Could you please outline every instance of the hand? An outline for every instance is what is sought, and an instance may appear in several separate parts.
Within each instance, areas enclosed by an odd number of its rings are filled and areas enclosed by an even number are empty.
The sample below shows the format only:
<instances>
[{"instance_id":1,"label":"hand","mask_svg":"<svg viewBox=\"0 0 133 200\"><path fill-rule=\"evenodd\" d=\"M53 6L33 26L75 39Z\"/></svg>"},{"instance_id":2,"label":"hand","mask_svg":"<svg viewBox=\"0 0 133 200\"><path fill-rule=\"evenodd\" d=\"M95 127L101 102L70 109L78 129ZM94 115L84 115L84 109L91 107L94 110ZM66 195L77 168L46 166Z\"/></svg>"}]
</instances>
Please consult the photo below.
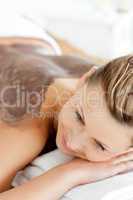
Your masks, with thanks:
<instances>
[{"instance_id":1,"label":"hand","mask_svg":"<svg viewBox=\"0 0 133 200\"><path fill-rule=\"evenodd\" d=\"M105 162L90 162L86 160L80 159L77 158L68 163L69 168L70 166L70 172L72 169L73 180L75 177L76 181L76 185L84 184L93 182L101 180L115 175L127 172L130 170L133 170L133 151L127 153L125 153Z\"/></svg>"}]
</instances>

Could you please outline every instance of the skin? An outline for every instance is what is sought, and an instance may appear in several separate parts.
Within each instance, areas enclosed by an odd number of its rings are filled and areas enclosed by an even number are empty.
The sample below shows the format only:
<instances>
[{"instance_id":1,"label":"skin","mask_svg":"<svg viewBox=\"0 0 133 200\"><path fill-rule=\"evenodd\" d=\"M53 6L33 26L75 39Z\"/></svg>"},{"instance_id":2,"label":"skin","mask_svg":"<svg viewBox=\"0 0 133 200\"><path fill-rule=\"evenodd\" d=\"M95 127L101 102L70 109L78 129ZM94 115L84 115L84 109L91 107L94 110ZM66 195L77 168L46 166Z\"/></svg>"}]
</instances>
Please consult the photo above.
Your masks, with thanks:
<instances>
[{"instance_id":1,"label":"skin","mask_svg":"<svg viewBox=\"0 0 133 200\"><path fill-rule=\"evenodd\" d=\"M0 194L0 199L4 200L13 199L27 199L36 200L48 199L55 200L59 198L68 190L78 185L97 181L133 169L133 161L132 163L133 155L132 148L128 148L131 142L131 130L127 127L123 127L110 116L105 104L101 107L100 118L96 109L100 106L92 106L91 103L87 104L83 101L82 95L84 90L84 81L86 76L90 76L93 70L86 74L79 80L71 80L75 86L71 90L70 80L59 80L55 81L54 85L59 93L58 101L54 102L55 100L54 96L46 99L46 104L42 105L42 108L52 112L59 111L58 119L54 118L55 125L57 128L57 135L56 140L57 146L64 152L80 158L74 158L71 162L56 167L50 170L46 173L36 178L21 186ZM23 167L33 159L41 150L45 145L48 135L48 131L50 123L46 118L44 119L27 119L22 122L17 124L13 127L6 127L6 125L1 123L1 127L3 131L0 137L1 144L0 145L0 149L2 153L0 158L2 163L5 157L9 159L0 166L2 174L0 178L1 182L1 192L7 189L12 178L16 171L17 171ZM83 113L85 117L85 125L79 119L81 118L76 118L75 108L82 106ZM71 97L64 100L62 93L61 92L70 91ZM68 151L62 142L62 137L65 132L66 143L71 150ZM106 151L98 144L102 142L112 150ZM99 91L98 101L100 101L102 91L100 87L96 86L96 91ZM88 94L92 92L94 88L90 86ZM48 102L52 103L53 107L46 106ZM5 175L9 170L8 176L5 180ZM117 137L121 137L121 141L116 140ZM51 91L50 86L47 95ZM87 113L88 105L90 109ZM96 139L99 143L95 144Z\"/></svg>"},{"instance_id":2,"label":"skin","mask_svg":"<svg viewBox=\"0 0 133 200\"><path fill-rule=\"evenodd\" d=\"M100 84L92 85L90 84L87 88L86 84L83 84L83 80L86 75L82 79L82 84L79 84L77 89L74 94L67 102L63 107L59 115L58 124L57 137L56 142L59 148L65 153L72 155L92 161L105 161L110 159L133 148L130 147L132 144L133 129L129 127L121 124L112 117L109 111L104 98L104 92L100 82ZM68 150L65 148L62 142L64 136L65 138ZM116 138L122 138L119 140Z\"/></svg>"}]
</instances>

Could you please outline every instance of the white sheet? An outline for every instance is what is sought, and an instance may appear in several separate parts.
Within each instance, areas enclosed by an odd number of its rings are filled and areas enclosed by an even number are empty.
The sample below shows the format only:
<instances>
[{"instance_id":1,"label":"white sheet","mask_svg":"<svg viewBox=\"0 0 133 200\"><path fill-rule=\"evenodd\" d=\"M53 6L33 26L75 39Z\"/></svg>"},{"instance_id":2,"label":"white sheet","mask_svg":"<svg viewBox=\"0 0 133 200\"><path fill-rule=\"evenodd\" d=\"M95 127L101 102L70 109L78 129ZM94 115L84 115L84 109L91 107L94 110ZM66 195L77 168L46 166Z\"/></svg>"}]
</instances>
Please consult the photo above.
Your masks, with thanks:
<instances>
[{"instance_id":1,"label":"white sheet","mask_svg":"<svg viewBox=\"0 0 133 200\"><path fill-rule=\"evenodd\" d=\"M44 41L45 41L53 47L53 53L57 55L61 55L62 54L61 50L59 46L56 42L54 38L48 33L46 29L46 24L44 19L42 24L42 21L40 17L39 19L39 16L33 15L24 14L9 12L8 14L3 12L0 12L0 37L12 37L16 36L23 37L32 37L44 39ZM47 53L47 52L48 51L44 52Z\"/></svg>"},{"instance_id":2,"label":"white sheet","mask_svg":"<svg viewBox=\"0 0 133 200\"><path fill-rule=\"evenodd\" d=\"M128 173L109 178L105 180L90 184L86 184L81 186L76 187L66 193L61 200L133 200L133 172L128 172ZM49 169L62 163L67 162L73 159L74 158L62 153L60 150L57 149L53 151L41 156L37 158L27 167L23 170L17 173L12 183L12 186L16 187L16 186L20 185L36 176L40 175L44 173ZM113 191L122 189L122 193L123 189L124 188L128 186L130 186L130 193L129 193L129 189L128 187L128 192L125 197L122 195L125 199L121 199L113 197L111 198L112 193ZM114 195L119 195L116 193L114 193ZM127 199L129 194L129 199ZM131 196L132 194L132 198L130 198Z\"/></svg>"}]
</instances>

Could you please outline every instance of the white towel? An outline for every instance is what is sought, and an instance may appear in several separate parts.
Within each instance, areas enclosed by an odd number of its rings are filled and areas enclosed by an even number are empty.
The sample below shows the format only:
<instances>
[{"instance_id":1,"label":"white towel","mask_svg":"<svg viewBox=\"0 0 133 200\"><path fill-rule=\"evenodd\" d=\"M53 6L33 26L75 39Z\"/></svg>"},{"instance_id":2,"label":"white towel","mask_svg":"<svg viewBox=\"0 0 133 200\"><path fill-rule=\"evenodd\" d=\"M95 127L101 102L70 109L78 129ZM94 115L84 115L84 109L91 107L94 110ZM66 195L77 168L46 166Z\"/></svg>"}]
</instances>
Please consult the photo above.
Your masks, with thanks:
<instances>
[{"instance_id":1,"label":"white towel","mask_svg":"<svg viewBox=\"0 0 133 200\"><path fill-rule=\"evenodd\" d=\"M113 196L117 195L118 195L116 191L116 190L125 191L122 189L128 187L129 185L132 189L129 194L126 195L125 199L120 200L129 200L133 199L133 172L127 172L129 173L119 175L109 178L105 180L94 183L82 185L74 188L65 193L62 199L60 200L115 200L120 198L116 198ZM14 186L15 187L24 183L36 176L38 176L44 173L48 170L62 163L68 162L69 161L73 159L73 157L71 157L63 153L58 149L43 155L37 158L27 167L23 170L17 173L14 179L13 178L12 186ZM128 199L128 195L130 194L129 199ZM127 191L129 192L129 188ZM130 198L131 196L132 194L132 198ZM112 192L114 192L114 195L113 194Z\"/></svg>"},{"instance_id":2,"label":"white towel","mask_svg":"<svg viewBox=\"0 0 133 200\"><path fill-rule=\"evenodd\" d=\"M12 183L12 184L14 187L23 183L26 181L30 180L32 178L40 175L52 168L58 165L69 161L73 159L73 157L71 157L62 153L60 150L55 150L53 151L52 151L36 158L36 159L32 161L32 163L23 170L18 172L15 177Z\"/></svg>"}]
</instances>

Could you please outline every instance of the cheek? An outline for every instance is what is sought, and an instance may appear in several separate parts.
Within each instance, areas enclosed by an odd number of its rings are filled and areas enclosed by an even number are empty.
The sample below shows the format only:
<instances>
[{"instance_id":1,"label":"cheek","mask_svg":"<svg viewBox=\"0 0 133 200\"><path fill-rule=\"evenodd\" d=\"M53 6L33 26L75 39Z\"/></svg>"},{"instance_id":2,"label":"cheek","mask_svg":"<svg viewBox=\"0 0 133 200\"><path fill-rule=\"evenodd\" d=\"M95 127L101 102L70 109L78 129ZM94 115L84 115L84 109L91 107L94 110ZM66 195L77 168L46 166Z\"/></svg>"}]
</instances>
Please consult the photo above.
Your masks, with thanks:
<instances>
[{"instance_id":1,"label":"cheek","mask_svg":"<svg viewBox=\"0 0 133 200\"><path fill-rule=\"evenodd\" d=\"M63 107L63 108L60 112L59 116L59 120L62 124L63 122L63 125L67 128L76 127L77 125L75 119L74 113L74 109L72 109L69 107L65 107L67 106Z\"/></svg>"},{"instance_id":2,"label":"cheek","mask_svg":"<svg viewBox=\"0 0 133 200\"><path fill-rule=\"evenodd\" d=\"M108 153L110 152L100 150L99 148L96 148L96 146L90 142L87 147L86 150L86 156L88 160L96 162L106 161L112 158L113 157L112 154Z\"/></svg>"},{"instance_id":3,"label":"cheek","mask_svg":"<svg viewBox=\"0 0 133 200\"><path fill-rule=\"evenodd\" d=\"M65 131L69 137L73 135L72 132L73 134L73 130L76 126L75 122L74 121L71 113L68 109L64 107L60 112L58 119L58 131L59 129L58 133L57 131L58 137L62 137L62 133Z\"/></svg>"},{"instance_id":4,"label":"cheek","mask_svg":"<svg viewBox=\"0 0 133 200\"><path fill-rule=\"evenodd\" d=\"M88 155L88 159L91 161L98 162L103 162L111 159L111 156L102 154L98 152L96 152L92 153L89 157Z\"/></svg>"},{"instance_id":5,"label":"cheek","mask_svg":"<svg viewBox=\"0 0 133 200\"><path fill-rule=\"evenodd\" d=\"M76 152L80 152L82 150L82 146L84 145L86 140L85 139L82 126L79 123L76 119L75 116L74 112L70 112L70 114L65 114L69 112L64 110L62 110L62 112L59 119L60 121L59 120L60 125L60 132L64 132L63 131L64 128L65 129L68 141L69 144L72 149ZM63 127L63 129L62 129L61 127ZM70 117L67 117L68 116Z\"/></svg>"}]
</instances>

